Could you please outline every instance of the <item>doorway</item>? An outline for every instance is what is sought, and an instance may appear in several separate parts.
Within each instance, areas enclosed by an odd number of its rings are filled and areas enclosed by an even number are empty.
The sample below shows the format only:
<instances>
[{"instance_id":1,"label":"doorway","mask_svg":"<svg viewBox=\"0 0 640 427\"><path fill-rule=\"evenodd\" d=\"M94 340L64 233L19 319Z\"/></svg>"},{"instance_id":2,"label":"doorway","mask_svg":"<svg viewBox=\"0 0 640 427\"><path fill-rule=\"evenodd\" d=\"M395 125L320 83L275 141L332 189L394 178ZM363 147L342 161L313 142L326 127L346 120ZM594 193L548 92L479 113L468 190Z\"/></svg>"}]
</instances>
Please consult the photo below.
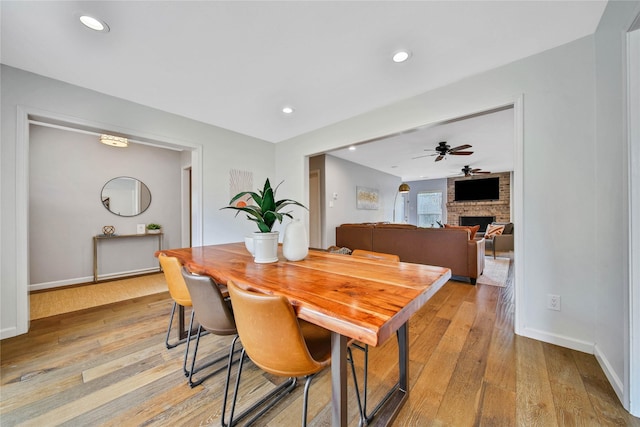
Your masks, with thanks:
<instances>
[{"instance_id":1,"label":"doorway","mask_svg":"<svg viewBox=\"0 0 640 427\"><path fill-rule=\"evenodd\" d=\"M16 326L2 330L1 339L7 338L28 332L30 312L29 307L29 249L27 243L29 239L29 133L30 121L34 120L47 123L66 126L94 133L104 133L100 123L85 121L79 122L76 118L35 108L19 106L17 110L16 145L16 200L15 204L16 220L16 245L14 253L16 268ZM130 136L148 145L166 148L172 148L189 152L193 178L192 203L192 230L193 245L200 245L202 241L202 230L203 226L202 209L202 146L170 138L160 141L143 132L139 134ZM128 135L132 130L111 125L109 131L123 135Z\"/></svg>"},{"instance_id":2,"label":"doorway","mask_svg":"<svg viewBox=\"0 0 640 427\"><path fill-rule=\"evenodd\" d=\"M311 170L309 174L309 244L311 248L323 248L322 237L322 217L321 194L321 183L320 170Z\"/></svg>"}]
</instances>

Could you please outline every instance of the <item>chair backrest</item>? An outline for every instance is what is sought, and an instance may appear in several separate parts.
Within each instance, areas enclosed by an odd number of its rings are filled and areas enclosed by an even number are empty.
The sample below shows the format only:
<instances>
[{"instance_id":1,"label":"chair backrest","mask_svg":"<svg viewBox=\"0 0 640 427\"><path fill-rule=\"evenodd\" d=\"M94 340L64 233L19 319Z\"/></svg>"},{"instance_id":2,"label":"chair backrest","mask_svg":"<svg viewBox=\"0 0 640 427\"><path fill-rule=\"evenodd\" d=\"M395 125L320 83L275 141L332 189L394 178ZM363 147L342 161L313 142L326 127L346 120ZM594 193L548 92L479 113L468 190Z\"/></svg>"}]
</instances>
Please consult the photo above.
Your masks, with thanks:
<instances>
[{"instance_id":1,"label":"chair backrest","mask_svg":"<svg viewBox=\"0 0 640 427\"><path fill-rule=\"evenodd\" d=\"M182 268L182 274L187 287L192 299L192 303L196 318L199 324L205 329L217 335L235 335L237 332L233 314L229 305L225 300L217 284L208 276L201 276L192 274L184 268Z\"/></svg>"},{"instance_id":2,"label":"chair backrest","mask_svg":"<svg viewBox=\"0 0 640 427\"><path fill-rule=\"evenodd\" d=\"M397 255L370 251L357 249L352 252L351 256L366 258L377 260L391 261L395 262L399 262L400 260L399 256Z\"/></svg>"},{"instance_id":3,"label":"chair backrest","mask_svg":"<svg viewBox=\"0 0 640 427\"><path fill-rule=\"evenodd\" d=\"M183 306L190 307L192 304L191 298L181 272L182 266L177 258L167 256L161 252L158 257L160 263L163 270L170 294L173 300L178 304Z\"/></svg>"},{"instance_id":4,"label":"chair backrest","mask_svg":"<svg viewBox=\"0 0 640 427\"><path fill-rule=\"evenodd\" d=\"M295 313L289 301L283 296L263 294L244 290L238 287L233 281L229 281L227 285L231 299L238 333L243 346L252 361L263 370L272 374L282 376L305 376L320 371L325 365L314 360L309 351Z\"/></svg>"}]
</instances>

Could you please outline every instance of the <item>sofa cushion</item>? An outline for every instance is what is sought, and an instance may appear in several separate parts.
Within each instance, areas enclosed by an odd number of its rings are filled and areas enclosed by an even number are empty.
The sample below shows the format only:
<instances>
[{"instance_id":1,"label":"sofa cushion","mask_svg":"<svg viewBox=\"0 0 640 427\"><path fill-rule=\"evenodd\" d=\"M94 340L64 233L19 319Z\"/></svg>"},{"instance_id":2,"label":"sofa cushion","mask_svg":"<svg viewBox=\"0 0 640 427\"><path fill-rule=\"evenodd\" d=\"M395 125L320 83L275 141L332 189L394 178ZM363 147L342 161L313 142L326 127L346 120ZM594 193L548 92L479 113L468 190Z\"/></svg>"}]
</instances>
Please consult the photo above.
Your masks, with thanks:
<instances>
[{"instance_id":1,"label":"sofa cushion","mask_svg":"<svg viewBox=\"0 0 640 427\"><path fill-rule=\"evenodd\" d=\"M385 223L379 223L374 226L377 228L384 228L405 229L415 229L418 227L417 226L410 224L405 224Z\"/></svg>"},{"instance_id":2,"label":"sofa cushion","mask_svg":"<svg viewBox=\"0 0 640 427\"><path fill-rule=\"evenodd\" d=\"M485 238L490 238L497 235L502 235L504 231L506 225L489 224L485 233Z\"/></svg>"},{"instance_id":3,"label":"sofa cushion","mask_svg":"<svg viewBox=\"0 0 640 427\"><path fill-rule=\"evenodd\" d=\"M474 240L475 236L478 231L480 227L480 225L470 226L457 226L448 224L444 224L445 229L446 228L455 229L465 229L469 231L470 236L470 240Z\"/></svg>"}]
</instances>

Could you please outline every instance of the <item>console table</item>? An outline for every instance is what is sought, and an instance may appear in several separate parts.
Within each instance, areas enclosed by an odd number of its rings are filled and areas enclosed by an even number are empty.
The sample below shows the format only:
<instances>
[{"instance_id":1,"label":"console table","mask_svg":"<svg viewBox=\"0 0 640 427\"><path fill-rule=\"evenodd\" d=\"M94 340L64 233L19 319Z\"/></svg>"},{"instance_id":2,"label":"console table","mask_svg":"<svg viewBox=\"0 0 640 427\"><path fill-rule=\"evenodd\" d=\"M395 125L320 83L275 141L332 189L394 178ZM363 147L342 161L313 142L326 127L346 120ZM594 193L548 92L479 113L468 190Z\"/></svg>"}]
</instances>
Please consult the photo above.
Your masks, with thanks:
<instances>
[{"instance_id":1,"label":"console table","mask_svg":"<svg viewBox=\"0 0 640 427\"><path fill-rule=\"evenodd\" d=\"M98 283L98 242L102 240L112 240L126 238L145 238L154 237L158 239L158 250L162 250L162 245L163 233L145 234L139 234L117 235L107 236L109 235L99 235L93 236L93 282Z\"/></svg>"}]
</instances>

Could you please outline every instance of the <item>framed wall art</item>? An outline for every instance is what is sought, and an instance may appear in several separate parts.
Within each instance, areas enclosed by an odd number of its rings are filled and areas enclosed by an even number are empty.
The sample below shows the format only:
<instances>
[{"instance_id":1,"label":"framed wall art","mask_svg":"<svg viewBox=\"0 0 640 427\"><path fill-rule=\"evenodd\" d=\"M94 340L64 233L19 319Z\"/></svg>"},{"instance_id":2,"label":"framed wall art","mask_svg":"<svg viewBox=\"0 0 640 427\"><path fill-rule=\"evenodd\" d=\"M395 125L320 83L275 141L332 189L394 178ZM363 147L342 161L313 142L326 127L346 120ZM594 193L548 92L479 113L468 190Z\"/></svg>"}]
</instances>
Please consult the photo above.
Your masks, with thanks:
<instances>
[{"instance_id":1,"label":"framed wall art","mask_svg":"<svg viewBox=\"0 0 640 427\"><path fill-rule=\"evenodd\" d=\"M366 187L362 187L356 186L356 208L359 209L371 210L375 210L379 209L379 191L380 190Z\"/></svg>"}]
</instances>

